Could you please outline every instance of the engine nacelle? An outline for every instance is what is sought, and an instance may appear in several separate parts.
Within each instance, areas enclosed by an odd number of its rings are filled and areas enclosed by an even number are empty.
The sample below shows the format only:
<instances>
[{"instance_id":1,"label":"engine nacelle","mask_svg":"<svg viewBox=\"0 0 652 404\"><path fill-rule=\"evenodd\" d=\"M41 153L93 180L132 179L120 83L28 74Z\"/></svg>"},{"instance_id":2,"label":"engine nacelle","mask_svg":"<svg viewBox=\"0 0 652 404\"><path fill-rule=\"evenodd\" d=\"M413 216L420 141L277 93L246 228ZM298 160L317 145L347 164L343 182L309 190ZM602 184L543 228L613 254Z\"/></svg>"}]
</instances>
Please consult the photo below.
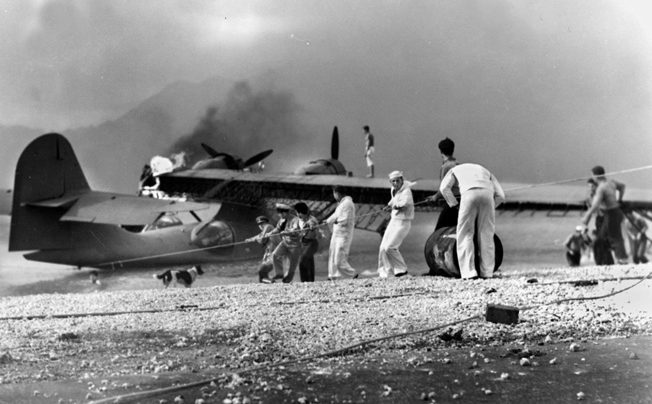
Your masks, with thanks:
<instances>
[{"instance_id":1,"label":"engine nacelle","mask_svg":"<svg viewBox=\"0 0 652 404\"><path fill-rule=\"evenodd\" d=\"M202 248L217 246L221 245L232 246L235 240L234 232L231 226L226 222L219 220L212 220L212 221L201 223L193 228L191 232L190 239L191 243L196 246Z\"/></svg>"}]
</instances>

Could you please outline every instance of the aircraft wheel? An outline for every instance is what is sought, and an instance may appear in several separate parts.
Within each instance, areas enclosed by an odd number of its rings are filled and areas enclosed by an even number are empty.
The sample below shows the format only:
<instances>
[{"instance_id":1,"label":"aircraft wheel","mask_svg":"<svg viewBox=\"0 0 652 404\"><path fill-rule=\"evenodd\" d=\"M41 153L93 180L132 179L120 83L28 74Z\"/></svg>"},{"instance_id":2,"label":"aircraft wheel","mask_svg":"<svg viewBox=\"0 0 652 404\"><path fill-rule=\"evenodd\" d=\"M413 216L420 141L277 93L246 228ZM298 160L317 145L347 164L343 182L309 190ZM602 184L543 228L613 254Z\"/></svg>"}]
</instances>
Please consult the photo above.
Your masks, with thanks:
<instances>
[{"instance_id":1,"label":"aircraft wheel","mask_svg":"<svg viewBox=\"0 0 652 404\"><path fill-rule=\"evenodd\" d=\"M456 248L456 227L444 227L434 231L428 238L424 247L424 253L426 262L429 268L429 275L438 276L455 277L460 278L459 266ZM495 260L494 271L498 271L503 260L503 246L499 237L495 233L494 237L495 249Z\"/></svg>"}]
</instances>

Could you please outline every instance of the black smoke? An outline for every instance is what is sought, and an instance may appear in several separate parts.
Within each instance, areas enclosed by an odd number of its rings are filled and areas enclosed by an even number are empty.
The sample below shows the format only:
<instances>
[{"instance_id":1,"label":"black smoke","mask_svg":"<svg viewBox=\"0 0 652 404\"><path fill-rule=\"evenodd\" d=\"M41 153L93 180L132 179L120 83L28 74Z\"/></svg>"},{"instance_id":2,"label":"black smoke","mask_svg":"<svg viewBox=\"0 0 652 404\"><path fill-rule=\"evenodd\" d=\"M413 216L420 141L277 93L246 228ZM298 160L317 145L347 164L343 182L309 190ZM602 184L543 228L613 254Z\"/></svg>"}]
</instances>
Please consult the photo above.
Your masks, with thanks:
<instances>
[{"instance_id":1,"label":"black smoke","mask_svg":"<svg viewBox=\"0 0 652 404\"><path fill-rule=\"evenodd\" d=\"M185 135L175 142L168 152L172 153L185 152L190 166L200 160L209 157L200 145L203 141L217 151L238 156L245 160L257 153L270 148L276 151L270 158L274 159L278 149L284 145L295 144L301 137L302 132L299 116L302 109L291 93L274 89L264 89L256 90L247 82L243 81L235 84L221 105L213 105L208 108L191 133Z\"/></svg>"}]
</instances>

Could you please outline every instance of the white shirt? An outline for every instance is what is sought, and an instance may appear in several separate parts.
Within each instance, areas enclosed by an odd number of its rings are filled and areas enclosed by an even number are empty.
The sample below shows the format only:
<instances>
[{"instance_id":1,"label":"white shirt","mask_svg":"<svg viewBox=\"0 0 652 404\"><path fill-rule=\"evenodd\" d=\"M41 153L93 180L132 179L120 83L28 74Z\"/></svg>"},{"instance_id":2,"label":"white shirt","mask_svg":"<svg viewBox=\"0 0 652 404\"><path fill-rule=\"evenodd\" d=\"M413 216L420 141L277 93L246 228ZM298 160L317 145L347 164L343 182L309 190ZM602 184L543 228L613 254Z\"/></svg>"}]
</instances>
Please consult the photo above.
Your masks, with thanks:
<instances>
[{"instance_id":1,"label":"white shirt","mask_svg":"<svg viewBox=\"0 0 652 404\"><path fill-rule=\"evenodd\" d=\"M344 196L340 201L337 207L331 216L325 221L328 223L333 225L333 236L346 236L351 235L355 225L355 206L350 196Z\"/></svg>"},{"instance_id":2,"label":"white shirt","mask_svg":"<svg viewBox=\"0 0 652 404\"><path fill-rule=\"evenodd\" d=\"M396 192L392 187L391 192L392 198L388 204L392 209L390 217L403 220L412 220L414 217L414 206L412 192L408 183L404 181L402 187ZM402 209L393 209L396 207Z\"/></svg>"},{"instance_id":3,"label":"white shirt","mask_svg":"<svg viewBox=\"0 0 652 404\"><path fill-rule=\"evenodd\" d=\"M471 189L486 189L492 191L496 200L496 206L500 205L505 199L505 194L500 184L490 172L481 165L469 163L464 163L451 168L442 180L439 188L442 195L443 195L449 206L453 207L459 203L452 192L452 188L456 183L459 187L462 196L467 191Z\"/></svg>"}]
</instances>

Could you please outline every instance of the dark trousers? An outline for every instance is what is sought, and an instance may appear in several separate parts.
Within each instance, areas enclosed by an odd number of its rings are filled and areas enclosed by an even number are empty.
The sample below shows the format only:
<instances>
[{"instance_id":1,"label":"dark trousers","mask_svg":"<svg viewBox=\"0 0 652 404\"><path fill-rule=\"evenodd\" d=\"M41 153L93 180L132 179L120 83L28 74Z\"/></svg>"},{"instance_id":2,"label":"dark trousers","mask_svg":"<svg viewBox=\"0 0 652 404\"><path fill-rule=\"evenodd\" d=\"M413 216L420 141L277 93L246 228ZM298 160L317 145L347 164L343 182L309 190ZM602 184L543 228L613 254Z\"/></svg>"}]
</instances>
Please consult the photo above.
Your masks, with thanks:
<instances>
[{"instance_id":1,"label":"dark trousers","mask_svg":"<svg viewBox=\"0 0 652 404\"><path fill-rule=\"evenodd\" d=\"M270 280L269 275L269 274L274 268L272 261L271 260L271 259L261 263L258 273L259 275L259 281L262 282L264 278L265 279Z\"/></svg>"},{"instance_id":2,"label":"dark trousers","mask_svg":"<svg viewBox=\"0 0 652 404\"><path fill-rule=\"evenodd\" d=\"M303 247L300 244L299 246L289 245L283 240L276 248L272 256L273 266L276 272L275 278L282 277L284 283L290 283L293 279L295 271L299 263ZM289 260L289 266L288 273L283 277L283 260L287 257Z\"/></svg>"},{"instance_id":3,"label":"dark trousers","mask_svg":"<svg viewBox=\"0 0 652 404\"><path fill-rule=\"evenodd\" d=\"M647 263L649 260L645 257L647 245L647 238L644 233L639 239L633 239L631 244L631 248L633 259L634 264L642 263Z\"/></svg>"},{"instance_id":4,"label":"dark trousers","mask_svg":"<svg viewBox=\"0 0 652 404\"><path fill-rule=\"evenodd\" d=\"M567 251L566 253L566 257L568 264L572 267L576 267L580 265L581 256L581 252L579 251Z\"/></svg>"},{"instance_id":5,"label":"dark trousers","mask_svg":"<svg viewBox=\"0 0 652 404\"><path fill-rule=\"evenodd\" d=\"M605 239L601 238L596 238L593 244L595 265L613 265L614 261L609 242Z\"/></svg>"},{"instance_id":6,"label":"dark trousers","mask_svg":"<svg viewBox=\"0 0 652 404\"><path fill-rule=\"evenodd\" d=\"M317 239L313 239L303 243L303 251L300 260L299 266L300 274L300 278L301 282L314 282L315 274L315 267L314 254L317 252L319 244Z\"/></svg>"},{"instance_id":7,"label":"dark trousers","mask_svg":"<svg viewBox=\"0 0 652 404\"><path fill-rule=\"evenodd\" d=\"M615 208L604 211L604 218L597 230L597 234L598 238L606 239L613 250L616 257L620 260L627 260L628 256L625 249L621 226L624 216L620 208Z\"/></svg>"},{"instance_id":8,"label":"dark trousers","mask_svg":"<svg viewBox=\"0 0 652 404\"><path fill-rule=\"evenodd\" d=\"M455 227L457 226L459 210L459 204L454 207L450 207L447 203L444 203L436 224L435 230L439 229L443 227Z\"/></svg>"}]
</instances>

